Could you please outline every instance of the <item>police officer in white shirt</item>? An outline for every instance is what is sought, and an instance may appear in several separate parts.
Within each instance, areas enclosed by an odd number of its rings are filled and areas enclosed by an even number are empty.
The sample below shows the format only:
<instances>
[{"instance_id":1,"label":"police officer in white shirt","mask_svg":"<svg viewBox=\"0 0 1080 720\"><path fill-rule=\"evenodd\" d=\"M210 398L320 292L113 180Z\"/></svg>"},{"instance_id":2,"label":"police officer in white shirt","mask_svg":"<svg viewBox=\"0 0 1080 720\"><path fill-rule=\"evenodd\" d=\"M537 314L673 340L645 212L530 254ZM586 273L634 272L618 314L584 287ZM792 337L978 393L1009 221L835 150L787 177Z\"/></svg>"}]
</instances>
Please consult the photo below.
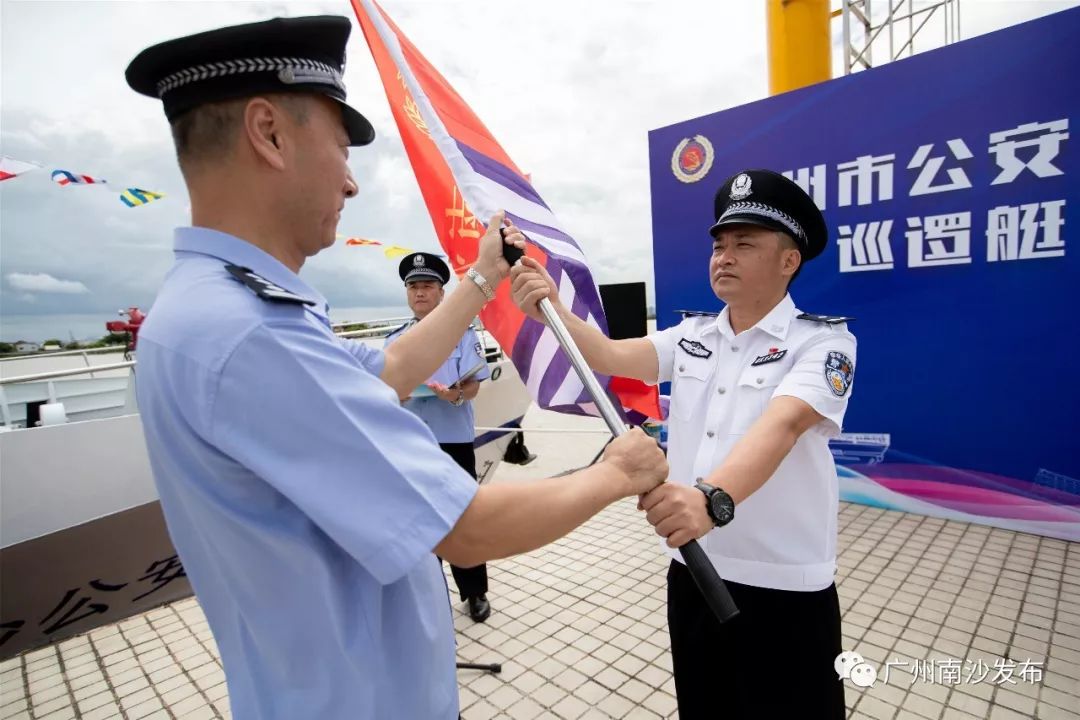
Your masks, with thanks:
<instances>
[{"instance_id":1,"label":"police officer in white shirt","mask_svg":"<svg viewBox=\"0 0 1080 720\"><path fill-rule=\"evenodd\" d=\"M797 309L787 290L802 264L821 254L828 240L824 218L809 196L793 182L769 170L747 170L728 179L716 194L708 279L714 292L726 305L720 313L691 313L678 325L640 339L610 340L566 311L543 267L527 257L512 272L515 301L531 316L542 321L535 304L545 296L552 301L594 371L672 384L669 429L670 480L641 498L641 507L667 544L672 560L668 574L668 620L680 717L684 720L703 718L844 718L844 689L832 667L841 647L839 603L833 578L836 566L838 479L827 441L840 431L854 376L856 343L843 318L806 314ZM723 626L713 617L676 551L671 550L698 538L742 612Z\"/></svg>"}]
</instances>

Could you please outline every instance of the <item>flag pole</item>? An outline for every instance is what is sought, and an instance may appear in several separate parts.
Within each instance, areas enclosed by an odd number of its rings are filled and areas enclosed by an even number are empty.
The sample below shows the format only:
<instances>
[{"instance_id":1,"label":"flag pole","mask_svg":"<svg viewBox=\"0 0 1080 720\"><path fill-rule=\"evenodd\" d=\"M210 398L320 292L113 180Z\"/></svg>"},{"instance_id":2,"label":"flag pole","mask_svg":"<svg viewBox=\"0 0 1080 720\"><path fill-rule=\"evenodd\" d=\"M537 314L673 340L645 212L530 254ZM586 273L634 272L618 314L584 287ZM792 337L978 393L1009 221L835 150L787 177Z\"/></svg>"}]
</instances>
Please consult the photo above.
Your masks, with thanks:
<instances>
[{"instance_id":1,"label":"flag pole","mask_svg":"<svg viewBox=\"0 0 1080 720\"><path fill-rule=\"evenodd\" d=\"M616 437L626 434L627 428L612 402L600 385L584 358L563 321L558 315L548 298L544 298L538 303L538 307L563 350L568 356L575 371L592 398L612 434ZM739 611L723 581L696 540L692 540L679 548L680 554L708 605L719 621L723 623L737 616ZM503 243L503 255L512 266L525 254L520 248ZM504 237L506 231L499 229Z\"/></svg>"}]
</instances>

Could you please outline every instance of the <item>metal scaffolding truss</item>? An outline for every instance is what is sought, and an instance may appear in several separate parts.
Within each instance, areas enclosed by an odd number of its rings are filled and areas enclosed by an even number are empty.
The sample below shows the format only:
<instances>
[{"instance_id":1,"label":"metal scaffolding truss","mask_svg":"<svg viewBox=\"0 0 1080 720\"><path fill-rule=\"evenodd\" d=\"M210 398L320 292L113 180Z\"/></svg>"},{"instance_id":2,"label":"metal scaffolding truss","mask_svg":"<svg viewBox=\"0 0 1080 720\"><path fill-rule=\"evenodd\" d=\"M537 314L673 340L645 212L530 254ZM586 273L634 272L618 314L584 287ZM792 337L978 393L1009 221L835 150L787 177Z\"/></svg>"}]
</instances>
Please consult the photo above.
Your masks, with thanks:
<instances>
[{"instance_id":1,"label":"metal scaffolding truss","mask_svg":"<svg viewBox=\"0 0 1080 720\"><path fill-rule=\"evenodd\" d=\"M878 58L877 66L916 53L915 40L917 36L932 43L934 32L942 32L943 45L960 40L960 0L930 0L919 2L912 0L840 0L841 7L832 13L833 18L840 17L842 24L845 75L875 66L874 57Z\"/></svg>"}]
</instances>

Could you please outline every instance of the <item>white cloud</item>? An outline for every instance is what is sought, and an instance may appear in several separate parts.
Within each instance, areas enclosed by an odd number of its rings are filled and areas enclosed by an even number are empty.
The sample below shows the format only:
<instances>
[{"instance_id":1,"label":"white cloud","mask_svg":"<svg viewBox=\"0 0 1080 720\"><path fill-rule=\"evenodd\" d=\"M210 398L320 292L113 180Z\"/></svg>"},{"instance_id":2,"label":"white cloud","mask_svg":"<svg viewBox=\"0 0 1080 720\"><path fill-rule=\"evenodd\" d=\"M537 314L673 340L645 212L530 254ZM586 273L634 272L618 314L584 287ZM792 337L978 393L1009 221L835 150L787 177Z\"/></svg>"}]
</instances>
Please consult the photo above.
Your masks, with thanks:
<instances>
[{"instance_id":1,"label":"white cloud","mask_svg":"<svg viewBox=\"0 0 1080 720\"><path fill-rule=\"evenodd\" d=\"M383 0L383 8L480 117L586 251L599 283L644 280L652 286L652 224L647 131L766 97L767 69L764 3L693 0L551 0L541 3L512 0ZM189 223L188 201L160 104L129 90L123 72L135 54L150 44L190 33L274 16L331 13L353 17L349 2L3 2L3 104L0 108L4 153L167 193L166 200L136 209L124 208L110 191L81 188L62 194L42 171L0 185L2 249L4 313L111 313L119 306L149 306L172 260L171 228ZM377 127L376 143L354 151L349 162L360 185L360 195L346 205L339 231L438 252L433 229L362 34L354 21L345 77L350 99ZM395 264L376 250L337 245L309 261L302 274L337 307L400 305L402 297ZM982 0L963 3L965 38L1078 4L1053 0ZM44 277L83 288L60 294L14 287L10 277ZM40 51L44 47L80 47L80 58ZM84 43L86 28L94 28L98 42Z\"/></svg>"},{"instance_id":2,"label":"white cloud","mask_svg":"<svg viewBox=\"0 0 1080 720\"><path fill-rule=\"evenodd\" d=\"M388 200L387 209L394 212L400 212L409 207L411 203L420 198L418 186L410 165L399 158L388 155L380 155L377 160L374 176L370 182L386 194ZM396 243L400 242L398 238L386 238Z\"/></svg>"},{"instance_id":3,"label":"white cloud","mask_svg":"<svg viewBox=\"0 0 1080 720\"><path fill-rule=\"evenodd\" d=\"M86 285L79 281L59 279L46 273L22 273L14 272L7 275L8 281L12 288L27 293L76 294L85 294L90 292Z\"/></svg>"}]
</instances>

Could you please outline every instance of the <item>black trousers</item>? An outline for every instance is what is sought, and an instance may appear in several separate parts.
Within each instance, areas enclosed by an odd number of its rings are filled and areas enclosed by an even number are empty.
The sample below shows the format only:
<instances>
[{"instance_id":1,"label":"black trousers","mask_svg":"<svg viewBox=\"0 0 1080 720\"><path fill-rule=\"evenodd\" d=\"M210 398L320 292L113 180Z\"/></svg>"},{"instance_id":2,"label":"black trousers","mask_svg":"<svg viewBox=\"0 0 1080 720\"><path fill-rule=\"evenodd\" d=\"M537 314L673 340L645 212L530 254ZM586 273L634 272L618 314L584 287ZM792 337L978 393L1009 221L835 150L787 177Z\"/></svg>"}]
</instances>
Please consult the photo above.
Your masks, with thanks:
<instances>
[{"instance_id":1,"label":"black trousers","mask_svg":"<svg viewBox=\"0 0 1080 720\"><path fill-rule=\"evenodd\" d=\"M841 621L836 585L814 592L797 592L762 588L730 582L726 584L741 614L722 626L711 613L685 565L673 560L668 571L668 618L675 682L680 720L718 720L810 718L814 720L843 720L846 714L844 688L834 669L834 660L841 651Z\"/></svg>"},{"instance_id":2,"label":"black trousers","mask_svg":"<svg viewBox=\"0 0 1080 720\"><path fill-rule=\"evenodd\" d=\"M486 565L482 564L471 568L461 568L450 564L451 571L458 589L461 600L464 601L471 597L475 597L486 593L488 589L488 583ZM476 475L474 444L470 443L439 443L442 450L452 457L459 465L475 479Z\"/></svg>"}]
</instances>

